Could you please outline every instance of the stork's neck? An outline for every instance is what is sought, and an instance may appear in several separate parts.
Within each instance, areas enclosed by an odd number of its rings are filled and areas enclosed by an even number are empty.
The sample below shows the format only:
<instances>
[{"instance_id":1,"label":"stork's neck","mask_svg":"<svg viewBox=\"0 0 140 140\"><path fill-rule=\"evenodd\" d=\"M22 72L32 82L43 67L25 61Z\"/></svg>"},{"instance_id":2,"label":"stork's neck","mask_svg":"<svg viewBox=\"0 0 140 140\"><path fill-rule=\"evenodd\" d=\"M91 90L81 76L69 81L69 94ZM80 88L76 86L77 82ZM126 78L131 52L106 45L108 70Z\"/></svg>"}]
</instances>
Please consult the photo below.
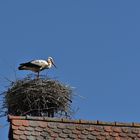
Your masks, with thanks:
<instances>
[{"instance_id":1,"label":"stork's neck","mask_svg":"<svg viewBox=\"0 0 140 140\"><path fill-rule=\"evenodd\" d=\"M49 59L47 62L48 62L48 66L46 67L51 68L52 67L52 63Z\"/></svg>"}]
</instances>

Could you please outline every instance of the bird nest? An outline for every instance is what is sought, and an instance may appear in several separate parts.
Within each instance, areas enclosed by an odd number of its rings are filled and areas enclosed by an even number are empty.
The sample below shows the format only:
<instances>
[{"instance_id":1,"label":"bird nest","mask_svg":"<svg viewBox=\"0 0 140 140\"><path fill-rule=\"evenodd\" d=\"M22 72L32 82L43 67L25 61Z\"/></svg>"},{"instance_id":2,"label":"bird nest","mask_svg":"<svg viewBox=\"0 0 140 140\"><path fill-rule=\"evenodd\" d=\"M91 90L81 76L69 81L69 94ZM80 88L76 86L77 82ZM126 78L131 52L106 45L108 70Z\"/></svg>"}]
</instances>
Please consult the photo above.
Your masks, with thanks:
<instances>
[{"instance_id":1,"label":"bird nest","mask_svg":"<svg viewBox=\"0 0 140 140\"><path fill-rule=\"evenodd\" d=\"M25 78L14 82L11 82L10 86L7 91L3 93L4 97L3 107L3 111L6 115L10 114L12 115L25 116L23 115L38 116L57 117L70 117L72 113L71 105L72 101L71 102L72 95L72 91L71 87L64 84L63 84L57 80L43 78L37 79L33 79L33 78L29 76Z\"/></svg>"}]
</instances>

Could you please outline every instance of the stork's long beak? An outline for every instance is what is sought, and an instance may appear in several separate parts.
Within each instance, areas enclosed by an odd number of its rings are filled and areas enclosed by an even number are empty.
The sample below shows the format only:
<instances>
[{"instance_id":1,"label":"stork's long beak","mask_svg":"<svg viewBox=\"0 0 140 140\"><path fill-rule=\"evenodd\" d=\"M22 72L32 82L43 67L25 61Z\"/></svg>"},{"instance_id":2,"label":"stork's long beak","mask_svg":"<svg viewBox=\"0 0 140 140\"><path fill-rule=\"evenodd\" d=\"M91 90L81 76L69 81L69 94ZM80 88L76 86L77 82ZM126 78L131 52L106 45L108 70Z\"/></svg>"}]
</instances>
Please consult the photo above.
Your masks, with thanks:
<instances>
[{"instance_id":1,"label":"stork's long beak","mask_svg":"<svg viewBox=\"0 0 140 140\"><path fill-rule=\"evenodd\" d=\"M53 64L55 68L57 68L55 64L54 63L53 61L52 64Z\"/></svg>"}]
</instances>

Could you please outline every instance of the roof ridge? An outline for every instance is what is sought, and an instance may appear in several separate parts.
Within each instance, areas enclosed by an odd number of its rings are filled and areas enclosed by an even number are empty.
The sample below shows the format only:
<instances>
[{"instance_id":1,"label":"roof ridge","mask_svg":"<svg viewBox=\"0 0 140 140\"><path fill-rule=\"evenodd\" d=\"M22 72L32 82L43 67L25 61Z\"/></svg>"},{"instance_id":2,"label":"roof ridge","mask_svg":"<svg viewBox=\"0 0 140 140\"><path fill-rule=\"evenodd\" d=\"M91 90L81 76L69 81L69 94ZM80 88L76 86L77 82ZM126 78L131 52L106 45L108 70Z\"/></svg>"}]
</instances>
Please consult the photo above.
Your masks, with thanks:
<instances>
[{"instance_id":1,"label":"roof ridge","mask_svg":"<svg viewBox=\"0 0 140 140\"><path fill-rule=\"evenodd\" d=\"M108 122L96 120L97 121L90 120L92 121L88 120L83 120L81 119L75 120L63 118L55 118L45 117L41 117L25 116L16 116L8 115L8 119L9 121L14 120L26 120L39 121L54 122L63 123L67 123L80 124L95 125L110 126L126 127L140 127L140 123L133 122L129 123L123 122L115 122L117 121L112 122Z\"/></svg>"}]
</instances>

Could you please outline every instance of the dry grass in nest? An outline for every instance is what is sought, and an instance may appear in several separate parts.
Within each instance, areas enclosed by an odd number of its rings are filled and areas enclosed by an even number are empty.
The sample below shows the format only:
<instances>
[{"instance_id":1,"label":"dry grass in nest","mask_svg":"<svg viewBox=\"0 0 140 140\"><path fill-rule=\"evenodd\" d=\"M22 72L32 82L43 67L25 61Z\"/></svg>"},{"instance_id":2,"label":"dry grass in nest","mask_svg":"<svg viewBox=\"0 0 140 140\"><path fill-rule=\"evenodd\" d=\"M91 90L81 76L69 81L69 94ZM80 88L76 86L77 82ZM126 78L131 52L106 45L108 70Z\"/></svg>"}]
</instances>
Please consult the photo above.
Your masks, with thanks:
<instances>
[{"instance_id":1,"label":"dry grass in nest","mask_svg":"<svg viewBox=\"0 0 140 140\"><path fill-rule=\"evenodd\" d=\"M21 116L26 115L35 116L62 117L70 117L72 112L71 107L72 90L71 87L67 86L68 85L63 84L57 80L43 78L37 79L33 79L32 77L28 76L25 78L11 83L10 86L7 91L3 93L4 97L3 107L3 111L7 116L8 114Z\"/></svg>"}]
</instances>

